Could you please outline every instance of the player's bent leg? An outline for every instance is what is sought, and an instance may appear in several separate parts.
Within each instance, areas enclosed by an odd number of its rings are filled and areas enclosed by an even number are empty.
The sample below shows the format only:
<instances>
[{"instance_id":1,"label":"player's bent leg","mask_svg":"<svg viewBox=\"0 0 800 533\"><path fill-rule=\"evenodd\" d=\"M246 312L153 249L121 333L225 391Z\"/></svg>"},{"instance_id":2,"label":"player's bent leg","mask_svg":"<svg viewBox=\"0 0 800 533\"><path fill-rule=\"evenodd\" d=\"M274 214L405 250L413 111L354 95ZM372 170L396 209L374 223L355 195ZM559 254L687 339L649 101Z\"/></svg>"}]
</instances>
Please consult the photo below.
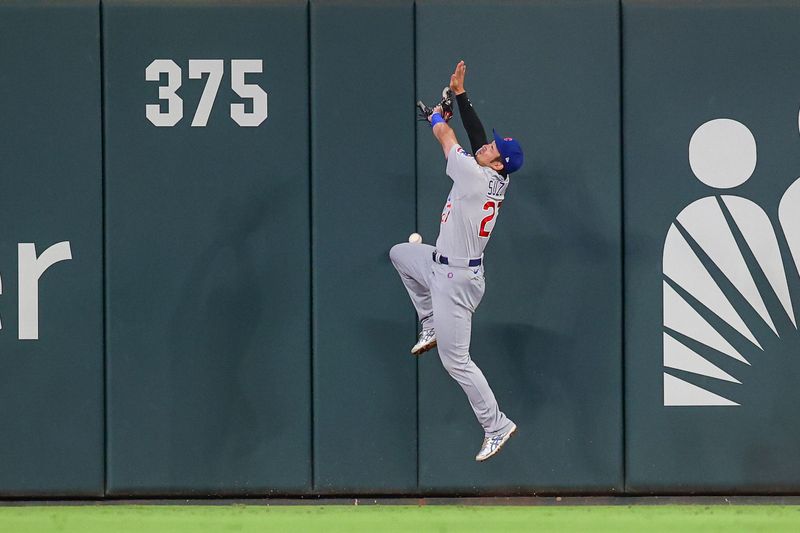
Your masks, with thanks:
<instances>
[{"instance_id":1,"label":"player's bent leg","mask_svg":"<svg viewBox=\"0 0 800 533\"><path fill-rule=\"evenodd\" d=\"M401 243L392 247L389 254L391 262L398 272L418 315L421 326L421 331L419 339L412 349L413 354L418 355L434 347L436 343L430 285L433 247L429 245L405 243Z\"/></svg>"},{"instance_id":2,"label":"player's bent leg","mask_svg":"<svg viewBox=\"0 0 800 533\"><path fill-rule=\"evenodd\" d=\"M391 261L398 272L409 276L429 288L432 262L432 254L435 249L433 246L424 244L412 244L407 242L396 244L390 249L389 256Z\"/></svg>"}]
</instances>

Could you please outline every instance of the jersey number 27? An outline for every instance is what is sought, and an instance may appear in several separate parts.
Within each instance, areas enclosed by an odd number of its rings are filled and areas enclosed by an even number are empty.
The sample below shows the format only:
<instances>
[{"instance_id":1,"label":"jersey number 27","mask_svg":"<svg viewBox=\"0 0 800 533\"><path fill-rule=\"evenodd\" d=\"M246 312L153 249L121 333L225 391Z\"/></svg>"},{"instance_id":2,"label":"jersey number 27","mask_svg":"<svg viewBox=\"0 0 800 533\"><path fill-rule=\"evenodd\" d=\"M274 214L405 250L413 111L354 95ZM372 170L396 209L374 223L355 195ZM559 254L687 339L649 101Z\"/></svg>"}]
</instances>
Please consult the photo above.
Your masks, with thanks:
<instances>
[{"instance_id":1,"label":"jersey number 27","mask_svg":"<svg viewBox=\"0 0 800 533\"><path fill-rule=\"evenodd\" d=\"M490 200L485 203L483 207L483 211L492 211L489 215L483 218L480 227L479 232L479 236L488 238L490 235L490 231L485 230L485 226L492 220L493 220L502 205L503 201L501 200L496 205L494 201Z\"/></svg>"}]
</instances>

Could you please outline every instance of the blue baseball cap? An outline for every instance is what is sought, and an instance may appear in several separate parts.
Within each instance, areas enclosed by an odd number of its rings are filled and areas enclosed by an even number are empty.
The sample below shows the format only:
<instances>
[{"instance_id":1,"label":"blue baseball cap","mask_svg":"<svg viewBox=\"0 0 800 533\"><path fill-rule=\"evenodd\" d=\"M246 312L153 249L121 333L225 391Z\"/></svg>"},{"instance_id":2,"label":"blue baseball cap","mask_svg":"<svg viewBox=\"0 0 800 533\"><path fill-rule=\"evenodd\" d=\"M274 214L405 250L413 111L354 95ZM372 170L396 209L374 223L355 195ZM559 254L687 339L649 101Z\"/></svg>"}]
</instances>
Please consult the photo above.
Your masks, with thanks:
<instances>
[{"instance_id":1,"label":"blue baseball cap","mask_svg":"<svg viewBox=\"0 0 800 533\"><path fill-rule=\"evenodd\" d=\"M516 171L523 165L524 159L522 149L517 141L510 137L502 138L493 128L493 134L496 145L499 152L506 172L511 173Z\"/></svg>"}]
</instances>

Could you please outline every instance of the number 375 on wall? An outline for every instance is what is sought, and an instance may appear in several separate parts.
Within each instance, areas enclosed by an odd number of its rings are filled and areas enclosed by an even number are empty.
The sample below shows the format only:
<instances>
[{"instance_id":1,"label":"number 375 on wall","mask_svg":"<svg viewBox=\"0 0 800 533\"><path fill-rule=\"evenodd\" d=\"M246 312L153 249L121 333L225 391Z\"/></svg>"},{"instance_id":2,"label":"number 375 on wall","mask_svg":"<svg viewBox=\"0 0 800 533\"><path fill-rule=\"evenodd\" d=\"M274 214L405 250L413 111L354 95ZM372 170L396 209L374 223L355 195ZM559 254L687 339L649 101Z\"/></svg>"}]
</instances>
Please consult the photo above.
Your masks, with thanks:
<instances>
[{"instance_id":1,"label":"number 375 on wall","mask_svg":"<svg viewBox=\"0 0 800 533\"><path fill-rule=\"evenodd\" d=\"M252 101L252 112L247 112L244 103L230 103L230 116L240 127L257 127L266 120L268 113L268 95L259 85L246 83L245 75L251 73L262 73L262 59L232 59L231 64L231 89L243 99ZM173 127L184 117L183 100L176 94L182 83L182 70L172 59L155 59L145 70L146 81L159 82L162 74L166 74L167 84L159 86L158 98L167 102L167 111L162 113L160 104L145 104L146 117L154 125L160 127ZM189 79L202 79L202 74L208 74L205 87L194 115L191 127L206 127L224 72L224 61L217 59L189 59Z\"/></svg>"}]
</instances>

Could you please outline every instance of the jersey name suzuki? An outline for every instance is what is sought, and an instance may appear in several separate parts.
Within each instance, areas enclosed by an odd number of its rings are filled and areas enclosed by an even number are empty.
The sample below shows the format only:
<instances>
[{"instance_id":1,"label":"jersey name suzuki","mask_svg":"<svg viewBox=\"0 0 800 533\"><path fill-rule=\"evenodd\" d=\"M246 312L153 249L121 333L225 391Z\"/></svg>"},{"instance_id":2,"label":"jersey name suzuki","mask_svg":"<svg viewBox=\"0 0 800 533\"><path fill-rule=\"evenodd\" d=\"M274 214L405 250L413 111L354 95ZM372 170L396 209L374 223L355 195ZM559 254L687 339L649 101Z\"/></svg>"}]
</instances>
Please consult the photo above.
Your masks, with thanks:
<instances>
[{"instance_id":1,"label":"jersey name suzuki","mask_svg":"<svg viewBox=\"0 0 800 533\"><path fill-rule=\"evenodd\" d=\"M441 217L440 232L436 244L437 251L448 257L463 259L473 259L481 257L494 227L510 180L490 168L480 166L471 155L467 154L461 146L455 144L448 153L446 173L454 181Z\"/></svg>"}]
</instances>

